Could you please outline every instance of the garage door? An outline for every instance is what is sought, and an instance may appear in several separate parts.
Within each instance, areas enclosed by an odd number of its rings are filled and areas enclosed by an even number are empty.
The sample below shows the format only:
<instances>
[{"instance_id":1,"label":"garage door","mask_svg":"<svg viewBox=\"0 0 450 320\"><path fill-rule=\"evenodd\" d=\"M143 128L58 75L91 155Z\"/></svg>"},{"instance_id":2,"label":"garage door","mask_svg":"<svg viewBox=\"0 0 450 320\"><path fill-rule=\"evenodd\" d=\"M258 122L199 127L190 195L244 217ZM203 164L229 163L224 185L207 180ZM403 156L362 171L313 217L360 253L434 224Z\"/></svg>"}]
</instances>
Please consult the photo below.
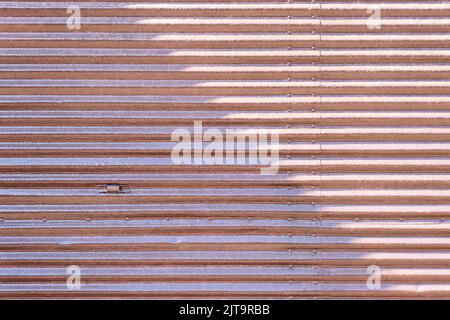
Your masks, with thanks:
<instances>
[{"instance_id":1,"label":"garage door","mask_svg":"<svg viewBox=\"0 0 450 320\"><path fill-rule=\"evenodd\" d=\"M74 2L38 1L0 1L0 298L401 298L450 298L450 4L446 1L337 1L219 0ZM240 137L257 133L257 143L236 144L225 141L231 130ZM213 137L218 143L213 164L204 159ZM261 150L269 148L270 162L262 163ZM220 141L230 159L220 160Z\"/></svg>"}]
</instances>

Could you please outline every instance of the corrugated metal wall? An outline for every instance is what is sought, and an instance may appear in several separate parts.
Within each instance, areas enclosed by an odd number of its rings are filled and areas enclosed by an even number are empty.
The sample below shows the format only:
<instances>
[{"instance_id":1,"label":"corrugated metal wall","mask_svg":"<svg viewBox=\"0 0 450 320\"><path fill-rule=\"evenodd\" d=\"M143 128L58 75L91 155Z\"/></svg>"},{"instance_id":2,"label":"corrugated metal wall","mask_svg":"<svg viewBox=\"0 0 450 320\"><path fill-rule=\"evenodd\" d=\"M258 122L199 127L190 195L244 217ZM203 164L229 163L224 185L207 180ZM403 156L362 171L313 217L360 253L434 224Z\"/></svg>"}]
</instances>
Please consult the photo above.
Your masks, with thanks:
<instances>
[{"instance_id":1,"label":"corrugated metal wall","mask_svg":"<svg viewBox=\"0 0 450 320\"><path fill-rule=\"evenodd\" d=\"M156 2L102 2L26 1L0 2L0 298L80 297L171 298L440 298L450 298L450 63L450 3L446 1L378 1L176 0ZM281 164L278 175L261 175L257 165L207 166L174 165L170 159L172 130L192 127L194 120L202 120L204 127L279 129ZM80 291L66 288L67 269L71 264L81 267L82 285ZM81 11L81 30L67 28L68 5L78 5ZM367 267L377 265L381 272L381 289L367 287ZM127 194L101 194L98 185L113 183L132 186ZM378 12L382 20L371 20Z\"/></svg>"}]
</instances>

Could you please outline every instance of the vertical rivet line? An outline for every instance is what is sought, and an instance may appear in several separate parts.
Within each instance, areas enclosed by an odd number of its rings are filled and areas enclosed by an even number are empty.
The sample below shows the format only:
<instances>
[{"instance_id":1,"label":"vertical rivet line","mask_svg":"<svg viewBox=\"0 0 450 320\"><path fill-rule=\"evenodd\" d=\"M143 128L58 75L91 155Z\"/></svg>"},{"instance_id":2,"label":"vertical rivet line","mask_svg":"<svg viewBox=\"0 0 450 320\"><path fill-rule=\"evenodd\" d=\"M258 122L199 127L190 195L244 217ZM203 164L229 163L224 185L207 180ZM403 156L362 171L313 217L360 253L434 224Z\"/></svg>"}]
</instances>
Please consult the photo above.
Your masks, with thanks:
<instances>
[{"instance_id":1,"label":"vertical rivet line","mask_svg":"<svg viewBox=\"0 0 450 320\"><path fill-rule=\"evenodd\" d=\"M288 72L288 76L287 80L288 82L292 81L291 76L291 71L289 67L293 64L292 63L290 60L287 62ZM287 106L286 112L289 113L291 113L291 108L290 101L288 101ZM288 24L288 28L287 33L288 35L292 34L291 26L292 25ZM287 46L287 50L290 51L292 50L292 47L289 40L289 45ZM287 98L289 98L291 97L291 93L290 92L287 94ZM287 18L288 20L292 18L291 15L288 14ZM292 3L292 0L287 0L288 5L289 4Z\"/></svg>"},{"instance_id":2,"label":"vertical rivet line","mask_svg":"<svg viewBox=\"0 0 450 320\"><path fill-rule=\"evenodd\" d=\"M320 101L320 97L318 97L319 92L318 91L317 86L320 86L320 46L316 38L313 38L313 44L311 47L313 57L312 62L312 77L311 75L312 89L311 93L312 101L312 105L310 111L312 113L311 117L312 127L314 130L318 124L319 126L317 115L315 115L318 108L318 102ZM320 141L319 142L318 150L312 149L312 153L310 157L311 161L311 165L313 169L311 172L312 176L316 174L316 170L320 170L320 166L316 169L317 166L316 163L317 162L316 155L319 157L319 164L321 152ZM312 29L312 34L315 35L317 34L316 30L317 26L317 16L315 4L315 0L311 0L312 10L311 9ZM316 129L312 133L310 142L312 146L316 146ZM315 202L311 202L312 209L314 212L313 216L315 216L317 207ZM319 52L319 59L317 58L316 53ZM309 190L314 190L313 186ZM320 31L319 33L319 38L320 40Z\"/></svg>"},{"instance_id":3,"label":"vertical rivet line","mask_svg":"<svg viewBox=\"0 0 450 320\"><path fill-rule=\"evenodd\" d=\"M322 100L322 93L319 96L319 138L319 166L321 169L319 173L319 185L322 185L321 181L322 175L322 140L323 142L322 135L322 112L321 108ZM322 88L322 81L323 77L322 72L322 50L321 46L322 28L322 12L321 3L319 3L319 29L320 27L319 37L319 87ZM321 206L318 211L319 215L319 227L323 226L322 223ZM322 196L320 188L319 192L319 196Z\"/></svg>"},{"instance_id":4,"label":"vertical rivet line","mask_svg":"<svg viewBox=\"0 0 450 320\"><path fill-rule=\"evenodd\" d=\"M314 130L312 136L313 137L311 142L314 146L318 143L317 157L312 156L312 164L316 169L311 173L314 175L318 174L319 183L317 185L318 193L312 195L316 198L321 199L321 185L320 180L322 168L321 165L321 158L322 154L321 149L321 110L320 106L321 102L321 94L320 90L322 78L321 69L321 35L322 31L321 12L321 5L319 2L318 7L318 13L315 7L312 17L314 22L313 33L318 36L317 43L315 39L315 46L312 48L314 57L314 72L315 76L311 78L313 85L313 105L312 112L319 112L313 119L313 126ZM314 202L312 202L313 215L315 218L313 222L312 227L320 230L321 226L320 204L319 206ZM317 278L319 276L318 253L317 249L312 250L313 267L314 273ZM317 237L317 229L312 235L313 239L313 243L317 244L320 240L320 237ZM318 286L318 282L314 281L314 291L319 292ZM315 190L314 185L318 182L313 178L313 186L310 190ZM313 297L314 301L318 299L317 293ZM315 4L315 0L311 0L311 4ZM318 26L316 23L318 18ZM316 58L316 51L318 55Z\"/></svg>"}]
</instances>

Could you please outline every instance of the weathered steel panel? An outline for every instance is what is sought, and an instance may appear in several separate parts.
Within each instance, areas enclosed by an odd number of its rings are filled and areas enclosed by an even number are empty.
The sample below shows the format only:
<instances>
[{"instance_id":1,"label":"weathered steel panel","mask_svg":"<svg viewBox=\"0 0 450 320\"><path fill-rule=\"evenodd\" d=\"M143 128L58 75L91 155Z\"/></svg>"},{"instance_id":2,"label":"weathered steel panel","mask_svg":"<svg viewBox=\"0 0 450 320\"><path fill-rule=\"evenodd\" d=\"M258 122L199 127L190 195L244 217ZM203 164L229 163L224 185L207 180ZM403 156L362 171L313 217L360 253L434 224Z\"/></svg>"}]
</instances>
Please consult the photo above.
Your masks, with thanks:
<instances>
[{"instance_id":1,"label":"weathered steel panel","mask_svg":"<svg viewBox=\"0 0 450 320\"><path fill-rule=\"evenodd\" d=\"M0 1L0 298L450 298L450 2L433 0L413 1L346 0L310 1L251 0L91 1L19 1ZM212 128L221 133L233 128L238 135L260 134L260 129L279 138L277 170L273 175L261 175L262 163L175 164L172 153L179 141L171 139L175 129L192 132L192 155L202 154L209 142L195 143L194 122L202 121L203 133ZM234 145L224 145L223 151L244 159L262 146L249 144L241 155ZM73 267L81 272L80 288L67 283ZM381 282L372 282L374 274Z\"/></svg>"}]
</instances>

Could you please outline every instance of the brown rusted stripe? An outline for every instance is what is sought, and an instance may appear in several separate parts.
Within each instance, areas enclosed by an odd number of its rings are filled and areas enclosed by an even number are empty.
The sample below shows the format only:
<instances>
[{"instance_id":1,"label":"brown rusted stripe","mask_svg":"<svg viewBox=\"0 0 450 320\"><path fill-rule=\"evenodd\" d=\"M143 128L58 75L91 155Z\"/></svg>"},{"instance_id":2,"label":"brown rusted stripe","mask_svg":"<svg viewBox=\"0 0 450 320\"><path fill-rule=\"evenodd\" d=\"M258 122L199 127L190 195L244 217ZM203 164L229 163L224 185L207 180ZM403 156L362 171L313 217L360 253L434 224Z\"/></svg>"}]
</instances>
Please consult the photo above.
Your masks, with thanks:
<instances>
[{"instance_id":1,"label":"brown rusted stripe","mask_svg":"<svg viewBox=\"0 0 450 320\"><path fill-rule=\"evenodd\" d=\"M107 252L131 252L164 251L269 251L308 250L319 250L323 252L334 251L339 250L351 252L377 252L381 251L386 252L423 252L427 250L432 250L437 252L442 251L447 252L450 248L450 244L389 244L377 243L373 244L357 243L336 243L331 242L327 243L227 243L157 243L153 244L129 243L99 244L0 244L0 252Z\"/></svg>"},{"instance_id":2,"label":"brown rusted stripe","mask_svg":"<svg viewBox=\"0 0 450 320\"><path fill-rule=\"evenodd\" d=\"M204 275L174 276L122 276L96 276L84 275L82 278L82 284L91 284L134 283L170 282L179 283L187 283L210 282L218 283L279 282L283 283L290 282L300 282L311 283L309 282L342 284L351 283L364 283L368 280L366 275L342 276L337 275L333 276L317 276L313 275L303 276L262 276L248 275L242 276L214 275L216 276ZM403 275L382 275L383 283L418 284L437 284L450 281L450 276L419 275L414 277ZM66 284L67 276L0 276L0 283L23 284Z\"/></svg>"},{"instance_id":3,"label":"brown rusted stripe","mask_svg":"<svg viewBox=\"0 0 450 320\"><path fill-rule=\"evenodd\" d=\"M0 236L4 237L9 236L113 236L135 236L168 235L272 235L321 235L328 236L332 235L339 236L365 236L369 235L382 236L443 236L448 235L448 230L442 229L407 228L409 229L393 228L325 228L303 227L215 227L209 226L207 227L169 227L147 228L94 228L47 228L43 227L39 228L4 228L0 229Z\"/></svg>"}]
</instances>

